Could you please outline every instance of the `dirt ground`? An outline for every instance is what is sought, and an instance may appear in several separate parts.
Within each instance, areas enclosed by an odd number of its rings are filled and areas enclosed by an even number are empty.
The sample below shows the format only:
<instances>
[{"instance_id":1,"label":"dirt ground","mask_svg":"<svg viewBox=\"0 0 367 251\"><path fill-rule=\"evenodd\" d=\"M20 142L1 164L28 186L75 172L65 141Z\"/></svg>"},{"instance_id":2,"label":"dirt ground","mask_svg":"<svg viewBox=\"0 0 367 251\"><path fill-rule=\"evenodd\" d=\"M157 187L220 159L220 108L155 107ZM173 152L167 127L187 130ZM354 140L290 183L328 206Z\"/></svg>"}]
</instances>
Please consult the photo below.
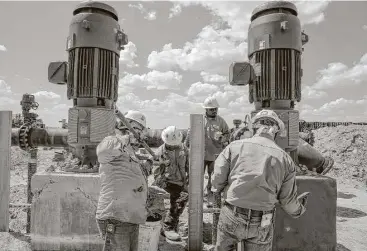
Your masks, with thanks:
<instances>
[{"instance_id":1,"label":"dirt ground","mask_svg":"<svg viewBox=\"0 0 367 251\"><path fill-rule=\"evenodd\" d=\"M337 251L358 251L367 250L367 163L367 126L340 126L335 128L322 128L314 131L315 135L315 148L319 150L324 156L330 156L334 158L335 162L334 168L328 175L337 179L338 185L337 231L338 245ZM25 209L10 209L10 233L0 233L0 250L9 251L30 251L29 237L25 236L26 214ZM16 147L12 147L11 188L11 194L10 199L12 203L26 203L27 176L27 154ZM38 155L38 171L57 169L57 164L53 160L56 150L40 149ZM184 243L178 243L166 242L163 236L160 238L159 251L179 251L184 250ZM204 249L209 248L206 244L210 244L212 215L210 214L204 214L204 231L203 240L205 244ZM186 209L180 221L180 234L187 237L187 224L188 215Z\"/></svg>"}]
</instances>

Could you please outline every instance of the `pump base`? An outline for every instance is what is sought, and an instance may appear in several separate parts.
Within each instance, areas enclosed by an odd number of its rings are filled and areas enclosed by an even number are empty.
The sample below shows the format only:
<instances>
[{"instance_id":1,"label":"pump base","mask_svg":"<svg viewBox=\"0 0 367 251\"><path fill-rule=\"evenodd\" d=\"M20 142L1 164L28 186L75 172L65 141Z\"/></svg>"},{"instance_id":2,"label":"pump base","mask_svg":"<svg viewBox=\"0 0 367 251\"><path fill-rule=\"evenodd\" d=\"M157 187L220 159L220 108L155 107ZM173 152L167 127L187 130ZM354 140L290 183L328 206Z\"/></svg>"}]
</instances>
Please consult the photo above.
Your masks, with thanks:
<instances>
[{"instance_id":1,"label":"pump base","mask_svg":"<svg viewBox=\"0 0 367 251\"><path fill-rule=\"evenodd\" d=\"M299 219L293 219L280 208L277 208L275 230L273 244L273 251L287 251L291 250L304 251L318 250L319 251L327 251L336 250L337 243L336 226L337 196L337 185L336 180L325 176L312 177L306 176L297 176L298 195L304 192L310 192L306 206L307 210Z\"/></svg>"},{"instance_id":2,"label":"pump base","mask_svg":"<svg viewBox=\"0 0 367 251\"><path fill-rule=\"evenodd\" d=\"M53 173L36 173L32 179L32 191L34 195L34 199L32 204L31 227L31 238L32 250L84 250L97 251L102 250L103 241L99 236L95 215L100 187L98 174Z\"/></svg>"}]
</instances>

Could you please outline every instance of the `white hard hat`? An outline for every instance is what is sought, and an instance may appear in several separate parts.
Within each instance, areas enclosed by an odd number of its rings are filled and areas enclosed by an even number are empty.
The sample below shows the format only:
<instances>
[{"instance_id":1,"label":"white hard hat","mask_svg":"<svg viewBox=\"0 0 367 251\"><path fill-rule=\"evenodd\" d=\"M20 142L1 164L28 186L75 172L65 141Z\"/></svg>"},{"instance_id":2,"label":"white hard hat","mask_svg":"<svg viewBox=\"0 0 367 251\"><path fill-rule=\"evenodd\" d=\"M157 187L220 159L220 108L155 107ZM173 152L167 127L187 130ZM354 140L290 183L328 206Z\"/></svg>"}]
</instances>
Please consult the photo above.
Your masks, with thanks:
<instances>
[{"instance_id":1,"label":"white hard hat","mask_svg":"<svg viewBox=\"0 0 367 251\"><path fill-rule=\"evenodd\" d=\"M252 125L259 121L259 120L268 119L274 122L278 125L279 129L280 136L284 137L286 133L285 126L283 122L274 111L264 109L257 113L252 119L251 123Z\"/></svg>"},{"instance_id":2,"label":"white hard hat","mask_svg":"<svg viewBox=\"0 0 367 251\"><path fill-rule=\"evenodd\" d=\"M219 108L219 104L215 98L213 97L209 97L205 99L203 104L203 108L207 109L218 108Z\"/></svg>"},{"instance_id":3,"label":"white hard hat","mask_svg":"<svg viewBox=\"0 0 367 251\"><path fill-rule=\"evenodd\" d=\"M138 123L144 127L145 129L146 127L146 118L144 114L138 111L129 110L125 115L125 118L129 119Z\"/></svg>"},{"instance_id":4,"label":"white hard hat","mask_svg":"<svg viewBox=\"0 0 367 251\"><path fill-rule=\"evenodd\" d=\"M169 145L178 145L183 142L182 141L183 136L181 132L174 126L169 126L163 130L161 135L163 142Z\"/></svg>"}]
</instances>

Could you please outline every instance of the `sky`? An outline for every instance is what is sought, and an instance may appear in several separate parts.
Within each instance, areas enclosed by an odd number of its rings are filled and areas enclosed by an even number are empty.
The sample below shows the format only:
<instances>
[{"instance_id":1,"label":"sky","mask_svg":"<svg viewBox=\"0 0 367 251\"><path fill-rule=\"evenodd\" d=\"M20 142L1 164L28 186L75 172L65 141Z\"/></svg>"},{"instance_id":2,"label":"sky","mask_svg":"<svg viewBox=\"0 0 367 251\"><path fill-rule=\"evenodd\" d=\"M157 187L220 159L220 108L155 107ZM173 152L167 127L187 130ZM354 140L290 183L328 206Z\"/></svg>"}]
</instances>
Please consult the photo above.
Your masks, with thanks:
<instances>
[{"instance_id":1,"label":"sky","mask_svg":"<svg viewBox=\"0 0 367 251\"><path fill-rule=\"evenodd\" d=\"M247 34L252 9L263 2L211 2L207 1L165 2L123 2L109 1L118 13L120 26L128 35L129 43L121 53L120 60L119 95L117 105L121 111L140 110L147 116L147 125L151 128L161 128L171 125L186 129L190 123L190 114L205 112L201 106L206 97L212 96L216 97L221 107L219 113L231 127L233 118L243 118L255 107L248 102L248 86L230 86L228 82L229 65L234 61L247 61ZM302 101L295 106L300 112L301 119L308 121L367 121L367 17L365 13L367 2L300 1L296 3L303 28L310 39L305 48L302 61L303 74L302 83ZM14 114L21 111L20 101L24 93L34 94L39 105L37 112L47 126L60 126L59 120L67 118L68 110L72 105L72 101L66 98L66 86L55 85L48 82L47 73L49 61L67 61L66 42L73 9L79 2L65 1L46 1L36 2L0 1L0 110L12 110Z\"/></svg>"}]
</instances>

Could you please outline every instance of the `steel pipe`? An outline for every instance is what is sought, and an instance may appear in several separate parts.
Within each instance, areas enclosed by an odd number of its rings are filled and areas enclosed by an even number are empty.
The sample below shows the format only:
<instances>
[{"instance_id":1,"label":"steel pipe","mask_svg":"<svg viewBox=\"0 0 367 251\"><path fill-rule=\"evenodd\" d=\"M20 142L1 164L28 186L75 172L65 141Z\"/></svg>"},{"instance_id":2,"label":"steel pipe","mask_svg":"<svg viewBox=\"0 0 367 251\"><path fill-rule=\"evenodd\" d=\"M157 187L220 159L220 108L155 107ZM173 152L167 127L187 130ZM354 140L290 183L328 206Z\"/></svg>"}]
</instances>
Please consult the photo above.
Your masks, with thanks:
<instances>
[{"instance_id":1,"label":"steel pipe","mask_svg":"<svg viewBox=\"0 0 367 251\"><path fill-rule=\"evenodd\" d=\"M45 129L41 128L31 128L26 132L24 136L20 135L22 134L21 128L12 128L11 146L20 146L21 148L36 147L42 146L63 147L67 147L68 145L67 141L68 133L68 129L54 128L49 128Z\"/></svg>"}]
</instances>

